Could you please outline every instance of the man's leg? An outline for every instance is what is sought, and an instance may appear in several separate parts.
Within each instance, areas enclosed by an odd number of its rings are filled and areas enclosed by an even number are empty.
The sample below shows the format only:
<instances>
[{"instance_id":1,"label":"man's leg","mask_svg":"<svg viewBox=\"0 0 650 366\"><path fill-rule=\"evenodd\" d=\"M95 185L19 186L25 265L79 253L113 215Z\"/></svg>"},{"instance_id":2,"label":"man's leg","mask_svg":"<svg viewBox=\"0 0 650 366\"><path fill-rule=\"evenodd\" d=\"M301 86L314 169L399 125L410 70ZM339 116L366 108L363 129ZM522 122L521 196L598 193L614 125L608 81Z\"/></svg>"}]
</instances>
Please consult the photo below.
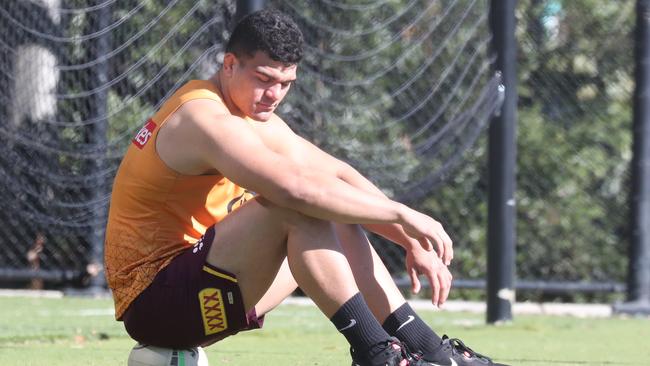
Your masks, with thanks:
<instances>
[{"instance_id":1,"label":"man's leg","mask_svg":"<svg viewBox=\"0 0 650 366\"><path fill-rule=\"evenodd\" d=\"M394 283L390 274L363 232L358 225L335 224L334 226L337 237L343 248L355 278L355 282L378 321L383 324L387 317L406 302L400 291ZM286 257L282 266L268 290L256 305L257 314L264 314L271 310L294 292L298 286L289 268ZM370 272L374 276L367 276Z\"/></svg>"},{"instance_id":2,"label":"man's leg","mask_svg":"<svg viewBox=\"0 0 650 366\"><path fill-rule=\"evenodd\" d=\"M336 233L343 248L355 278L356 283L366 300L373 313L381 324L390 314L406 302L400 291L395 284L389 272L368 240L362 228L358 225L335 224Z\"/></svg>"},{"instance_id":3,"label":"man's leg","mask_svg":"<svg viewBox=\"0 0 650 366\"><path fill-rule=\"evenodd\" d=\"M398 338L407 344L411 350L425 352L435 351L439 347L441 339L413 310L406 301L394 282L389 272L370 243L362 228L358 225L335 224L335 229L352 269L357 285L364 296L371 310L375 316L389 334Z\"/></svg>"},{"instance_id":4,"label":"man's leg","mask_svg":"<svg viewBox=\"0 0 650 366\"><path fill-rule=\"evenodd\" d=\"M370 244L363 230L357 225L334 224L335 233L343 249L351 268L357 285L374 315L381 324L391 323L387 330L390 335L396 336L404 341L409 337L399 337L393 328L398 328L404 322L409 321L409 316L418 317L412 310L395 284L390 274L374 249ZM269 290L258 303L256 307L258 314L263 314L271 310L294 291L297 285L285 261ZM440 339L435 333L429 334L429 327L425 325L427 329L414 334L430 345L436 345L440 344ZM407 331L406 327L399 330ZM426 333L420 336L422 332Z\"/></svg>"},{"instance_id":5,"label":"man's leg","mask_svg":"<svg viewBox=\"0 0 650 366\"><path fill-rule=\"evenodd\" d=\"M296 290L298 286L289 267L288 260L285 258L272 284L255 306L256 313L259 315L263 315L271 311Z\"/></svg>"},{"instance_id":6,"label":"man's leg","mask_svg":"<svg viewBox=\"0 0 650 366\"><path fill-rule=\"evenodd\" d=\"M332 223L308 217L297 212L279 207L261 198L246 203L215 226L215 234L207 259L210 265L235 275L242 294L244 306L247 310L257 306L262 313L275 306L280 298L284 298L293 284L286 281L286 267L281 266L285 257L294 278L304 292L311 297L321 310L344 335L354 349L353 357L361 365L387 364L397 364L402 358L399 346L392 345L389 337L368 308L356 285L347 259L339 243ZM279 291L276 296L267 290L272 286Z\"/></svg>"},{"instance_id":7,"label":"man's leg","mask_svg":"<svg viewBox=\"0 0 650 366\"><path fill-rule=\"evenodd\" d=\"M249 202L228 216L215 226L215 236L206 261L212 265L230 272L237 277L246 309L250 309L256 305L267 291L276 277L286 257L293 276L303 289L327 316L332 316L341 305L358 292L351 271L330 223L305 216L291 210L278 207L264 200L257 199Z\"/></svg>"},{"instance_id":8,"label":"man's leg","mask_svg":"<svg viewBox=\"0 0 650 366\"><path fill-rule=\"evenodd\" d=\"M385 266L370 244L362 228L357 225L350 225L336 224L335 229L354 274L357 284L367 301L374 314L389 334L398 338L408 346L409 350L418 354L417 359L414 364L424 366L449 364L451 359L459 365L474 366L507 366L502 364L494 363L488 358L475 352L456 339L440 338L414 311L408 304L395 284Z\"/></svg>"}]
</instances>

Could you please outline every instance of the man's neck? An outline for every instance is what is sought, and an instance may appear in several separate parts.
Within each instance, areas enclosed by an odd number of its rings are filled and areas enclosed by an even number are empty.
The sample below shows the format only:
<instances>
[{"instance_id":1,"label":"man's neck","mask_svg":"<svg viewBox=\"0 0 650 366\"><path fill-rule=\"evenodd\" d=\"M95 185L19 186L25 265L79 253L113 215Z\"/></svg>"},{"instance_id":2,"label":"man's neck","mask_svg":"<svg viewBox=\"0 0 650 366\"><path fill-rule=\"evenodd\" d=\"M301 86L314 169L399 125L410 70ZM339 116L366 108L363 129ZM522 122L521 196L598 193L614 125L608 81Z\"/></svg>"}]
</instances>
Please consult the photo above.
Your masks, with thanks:
<instances>
[{"instance_id":1,"label":"man's neck","mask_svg":"<svg viewBox=\"0 0 650 366\"><path fill-rule=\"evenodd\" d=\"M245 119L245 116L240 109L236 107L231 98L228 85L223 80L222 70L220 70L208 79L217 89L222 98L225 105L228 109L232 115L238 116Z\"/></svg>"}]
</instances>

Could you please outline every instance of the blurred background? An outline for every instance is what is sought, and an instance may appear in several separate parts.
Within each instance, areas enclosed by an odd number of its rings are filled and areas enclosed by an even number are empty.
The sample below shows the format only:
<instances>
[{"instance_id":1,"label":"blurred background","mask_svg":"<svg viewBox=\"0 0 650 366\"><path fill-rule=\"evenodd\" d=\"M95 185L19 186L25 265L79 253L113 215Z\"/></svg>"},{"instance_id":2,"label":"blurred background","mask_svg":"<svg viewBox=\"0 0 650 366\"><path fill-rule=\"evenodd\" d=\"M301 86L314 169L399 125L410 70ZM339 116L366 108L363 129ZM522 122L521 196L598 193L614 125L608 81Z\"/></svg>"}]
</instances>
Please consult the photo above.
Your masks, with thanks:
<instances>
[{"instance_id":1,"label":"blurred background","mask_svg":"<svg viewBox=\"0 0 650 366\"><path fill-rule=\"evenodd\" d=\"M173 91L190 79L207 78L217 70L237 14L237 1L141 0L3 0L0 9L0 287L85 290L105 288L102 269L102 245L112 180L124 151L140 127ZM299 69L299 79L278 113L298 132L332 154L351 163L394 198L433 215L446 227L455 242L455 258L452 268L456 284L451 298L485 299L488 238L488 129L504 102L503 75L497 71L488 0L314 0L270 0L266 4L286 11L299 23L306 37L306 55ZM515 217L517 301L615 302L625 299L631 238L630 215L636 1L560 0L519 0L514 10L515 20L517 97ZM403 250L375 237L373 242L395 277L404 282Z\"/></svg>"}]
</instances>

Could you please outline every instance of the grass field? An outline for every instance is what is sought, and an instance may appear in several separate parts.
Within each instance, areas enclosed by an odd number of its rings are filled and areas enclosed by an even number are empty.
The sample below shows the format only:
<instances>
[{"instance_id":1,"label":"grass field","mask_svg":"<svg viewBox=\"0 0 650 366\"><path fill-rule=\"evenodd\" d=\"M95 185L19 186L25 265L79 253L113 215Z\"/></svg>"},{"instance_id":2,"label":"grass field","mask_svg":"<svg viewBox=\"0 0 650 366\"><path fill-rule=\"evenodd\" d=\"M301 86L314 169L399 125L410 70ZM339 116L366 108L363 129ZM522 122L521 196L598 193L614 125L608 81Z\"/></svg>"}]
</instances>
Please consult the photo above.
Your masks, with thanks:
<instances>
[{"instance_id":1,"label":"grass field","mask_svg":"<svg viewBox=\"0 0 650 366\"><path fill-rule=\"evenodd\" d=\"M517 316L514 323L497 327L484 325L483 315L466 313L436 312L421 312L423 318L439 332L461 338L472 348L509 364L529 366L536 365L650 365L650 318L579 319L568 317L536 316ZM121 324L113 320L112 301L107 299L68 298L58 299L30 298L0 298L0 366L106 366L125 365L130 349L134 343L126 334ZM240 334L206 349L211 365L262 365L266 366L293 365L349 365L348 349L344 340L315 308L307 306L284 305L268 315L264 329Z\"/></svg>"}]
</instances>

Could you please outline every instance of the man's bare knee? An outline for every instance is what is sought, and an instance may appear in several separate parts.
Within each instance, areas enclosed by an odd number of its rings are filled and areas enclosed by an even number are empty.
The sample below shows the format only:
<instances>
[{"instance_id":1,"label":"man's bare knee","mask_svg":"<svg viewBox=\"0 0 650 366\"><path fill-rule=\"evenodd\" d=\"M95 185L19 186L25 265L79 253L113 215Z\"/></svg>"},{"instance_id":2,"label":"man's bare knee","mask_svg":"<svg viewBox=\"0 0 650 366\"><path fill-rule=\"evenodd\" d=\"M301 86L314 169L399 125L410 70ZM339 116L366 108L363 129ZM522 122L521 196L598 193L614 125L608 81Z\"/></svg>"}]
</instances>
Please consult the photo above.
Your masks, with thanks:
<instances>
[{"instance_id":1,"label":"man's bare knee","mask_svg":"<svg viewBox=\"0 0 650 366\"><path fill-rule=\"evenodd\" d=\"M360 238L365 237L365 232L362 226L358 224L347 224L337 223L334 225L336 230L339 235L352 235L360 237Z\"/></svg>"}]
</instances>

